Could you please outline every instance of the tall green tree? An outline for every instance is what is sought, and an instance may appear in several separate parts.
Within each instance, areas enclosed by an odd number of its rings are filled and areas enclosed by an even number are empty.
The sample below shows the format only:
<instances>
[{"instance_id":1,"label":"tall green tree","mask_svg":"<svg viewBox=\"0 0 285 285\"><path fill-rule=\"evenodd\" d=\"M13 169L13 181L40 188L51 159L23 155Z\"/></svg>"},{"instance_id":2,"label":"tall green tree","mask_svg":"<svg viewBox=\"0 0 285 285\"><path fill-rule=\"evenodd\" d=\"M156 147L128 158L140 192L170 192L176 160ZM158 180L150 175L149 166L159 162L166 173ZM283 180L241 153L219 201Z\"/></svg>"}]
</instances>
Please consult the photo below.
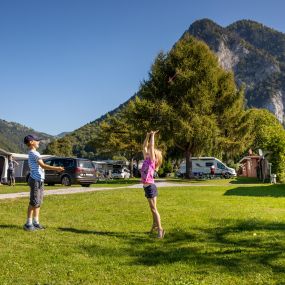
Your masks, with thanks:
<instances>
[{"instance_id":1,"label":"tall green tree","mask_svg":"<svg viewBox=\"0 0 285 285\"><path fill-rule=\"evenodd\" d=\"M189 177L191 172L191 165L190 161L192 156L211 155L215 153L224 154L230 152L235 153L244 148L244 133L246 128L241 129L240 124L244 114L243 92L236 88L232 74L225 71L220 68L216 57L203 42L197 40L190 36L185 35L168 54L159 53L153 65L148 80L142 84L138 98L131 103L133 111L133 121L141 122L138 124L148 130L159 128L162 139L168 147L174 146L182 151L186 160L186 170Z\"/></svg>"}]
</instances>

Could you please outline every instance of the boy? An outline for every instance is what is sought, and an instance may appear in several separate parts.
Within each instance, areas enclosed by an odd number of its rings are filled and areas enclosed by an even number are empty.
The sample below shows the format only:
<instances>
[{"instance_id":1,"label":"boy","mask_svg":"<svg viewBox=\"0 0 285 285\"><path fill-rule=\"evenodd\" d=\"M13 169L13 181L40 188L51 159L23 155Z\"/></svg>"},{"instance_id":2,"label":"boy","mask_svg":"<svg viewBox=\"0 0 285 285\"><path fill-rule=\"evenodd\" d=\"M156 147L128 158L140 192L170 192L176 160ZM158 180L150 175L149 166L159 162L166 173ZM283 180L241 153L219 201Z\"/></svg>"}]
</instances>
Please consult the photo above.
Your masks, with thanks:
<instances>
[{"instance_id":1,"label":"boy","mask_svg":"<svg viewBox=\"0 0 285 285\"><path fill-rule=\"evenodd\" d=\"M43 195L44 187L43 189L45 174L43 169L51 170L55 170L59 172L64 171L64 167L56 167L50 166L44 163L38 151L37 150L39 146L40 139L33 135L27 135L24 139L24 143L28 146L29 150L28 155L28 160L30 171L30 176L28 181L30 188L30 200L27 213L27 221L24 226L24 230L29 231L39 230L43 230L44 228L39 222L40 207L42 203L43 199Z\"/></svg>"}]
</instances>

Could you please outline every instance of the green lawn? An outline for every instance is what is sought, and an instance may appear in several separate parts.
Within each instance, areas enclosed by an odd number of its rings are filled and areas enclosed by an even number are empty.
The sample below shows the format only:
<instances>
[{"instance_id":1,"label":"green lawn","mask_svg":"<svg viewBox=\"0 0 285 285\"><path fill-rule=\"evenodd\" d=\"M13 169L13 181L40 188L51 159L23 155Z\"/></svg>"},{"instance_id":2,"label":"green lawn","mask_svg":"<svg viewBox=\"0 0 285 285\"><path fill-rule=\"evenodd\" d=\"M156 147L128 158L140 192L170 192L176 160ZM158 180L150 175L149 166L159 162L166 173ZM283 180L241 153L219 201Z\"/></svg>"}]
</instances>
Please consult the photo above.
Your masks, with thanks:
<instances>
[{"instance_id":1,"label":"green lawn","mask_svg":"<svg viewBox=\"0 0 285 285\"><path fill-rule=\"evenodd\" d=\"M238 177L240 178L228 179L214 179L196 180L192 180L177 178L167 178L157 179L157 181L166 181L175 183L194 184L203 184L216 185L223 186L221 185L228 186L234 184L245 184L258 185L263 184L257 180L252 178L248 178ZM90 187L95 188L99 188L104 187L113 188L117 187L128 186L141 183L139 178L133 178L131 179L116 179L103 181L99 181L95 184L90 185ZM0 187L0 194L12 193L29 192L30 189L27 183L16 183L15 187L1 184ZM57 184L53 186L49 186L45 184L44 190L52 190L64 188L68 188L81 187L80 185L64 186L60 184Z\"/></svg>"},{"instance_id":2,"label":"green lawn","mask_svg":"<svg viewBox=\"0 0 285 285\"><path fill-rule=\"evenodd\" d=\"M162 241L146 234L151 225L151 216L142 189L127 189L61 196L47 196L42 207L41 222L48 227L45 231L25 232L22 228L24 222L28 199L8 200L0 200L0 263L0 284L73 284L172 284L176 285L197 284L284 284L285 276L285 185L246 185L232 184L233 185L177 187L160 188L158 206L166 233L165 237Z\"/></svg>"}]
</instances>

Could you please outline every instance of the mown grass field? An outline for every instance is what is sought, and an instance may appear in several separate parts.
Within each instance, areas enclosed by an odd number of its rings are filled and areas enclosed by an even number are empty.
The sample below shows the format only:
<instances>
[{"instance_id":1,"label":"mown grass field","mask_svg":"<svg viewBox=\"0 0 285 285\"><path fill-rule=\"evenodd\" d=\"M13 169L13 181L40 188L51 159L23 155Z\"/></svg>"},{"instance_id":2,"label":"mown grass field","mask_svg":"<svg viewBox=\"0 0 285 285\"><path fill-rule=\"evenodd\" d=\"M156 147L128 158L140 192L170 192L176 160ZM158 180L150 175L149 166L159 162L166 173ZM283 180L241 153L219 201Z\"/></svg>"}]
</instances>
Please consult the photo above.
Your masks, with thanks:
<instances>
[{"instance_id":1,"label":"mown grass field","mask_svg":"<svg viewBox=\"0 0 285 285\"><path fill-rule=\"evenodd\" d=\"M234 184L230 185L219 182L219 186L196 186L160 188L158 205L166 235L162 241L147 233L151 225L151 216L142 189L134 188L61 196L46 196L41 212L41 222L48 228L44 231L26 232L22 229L25 219L28 199L0 200L0 284L150 284L285 284L285 185L244 185Z\"/></svg>"}]
</instances>

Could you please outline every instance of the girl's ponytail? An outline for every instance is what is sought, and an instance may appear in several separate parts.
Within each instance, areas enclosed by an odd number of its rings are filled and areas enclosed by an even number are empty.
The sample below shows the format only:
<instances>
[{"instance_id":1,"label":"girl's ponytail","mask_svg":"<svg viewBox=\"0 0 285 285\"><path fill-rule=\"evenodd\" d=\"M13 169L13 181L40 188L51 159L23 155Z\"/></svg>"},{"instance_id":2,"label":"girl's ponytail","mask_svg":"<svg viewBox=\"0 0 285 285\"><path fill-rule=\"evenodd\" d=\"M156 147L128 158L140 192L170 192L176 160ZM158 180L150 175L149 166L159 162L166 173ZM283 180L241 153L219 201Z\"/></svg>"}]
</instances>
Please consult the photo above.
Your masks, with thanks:
<instances>
[{"instance_id":1,"label":"girl's ponytail","mask_svg":"<svg viewBox=\"0 0 285 285\"><path fill-rule=\"evenodd\" d=\"M154 149L155 155L155 170L157 171L161 165L163 160L162 156L162 152L160 150L156 149Z\"/></svg>"}]
</instances>

